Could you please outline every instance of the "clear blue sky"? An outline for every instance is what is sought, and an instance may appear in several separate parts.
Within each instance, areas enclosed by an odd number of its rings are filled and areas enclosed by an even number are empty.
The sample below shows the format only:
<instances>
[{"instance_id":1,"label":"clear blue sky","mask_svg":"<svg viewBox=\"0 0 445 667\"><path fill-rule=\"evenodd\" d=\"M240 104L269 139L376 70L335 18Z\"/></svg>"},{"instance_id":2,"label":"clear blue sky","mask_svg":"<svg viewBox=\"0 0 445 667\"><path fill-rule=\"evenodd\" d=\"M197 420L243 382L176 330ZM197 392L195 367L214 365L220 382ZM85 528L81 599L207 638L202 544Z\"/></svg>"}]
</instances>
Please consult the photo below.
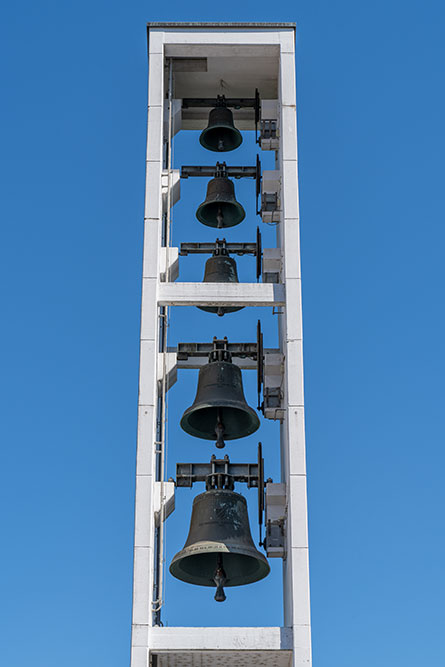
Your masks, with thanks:
<instances>
[{"instance_id":1,"label":"clear blue sky","mask_svg":"<svg viewBox=\"0 0 445 667\"><path fill-rule=\"evenodd\" d=\"M276 9L266 2L172 2L160 11L148 2L68 2L11 3L2 10L1 197L2 231L0 281L2 293L1 436L1 624L0 663L6 667L119 667L128 664L131 600L133 511L146 109L146 20L297 21L297 61L309 501L310 552L314 667L441 667L445 662L443 639L444 575L444 307L444 5L439 1L359 3L345 0L284 2ZM165 620L171 624L207 621L212 624L280 624L279 571L262 584L234 591L224 605L209 604L201 588L189 593L169 580ZM245 340L251 339L246 311L221 319L191 310L172 321L171 340L183 337L183 324L195 317L196 336L235 335L243 325ZM192 214L200 194L198 185L189 183L175 213L175 241L207 238ZM183 546L192 496L182 490L179 509L168 523L170 555ZM174 458L205 460L210 450L175 429L169 438ZM184 375L171 393L170 420L178 419L194 389L194 377ZM178 139L177 148L197 161L205 156L193 135ZM200 280L203 265L185 257L182 277ZM250 214L235 237L251 240L258 220ZM260 432L271 453L275 432L269 423ZM250 138L236 154L240 161L254 154ZM248 279L252 259L239 260L241 275ZM246 392L254 405L253 379L246 378ZM251 197L247 184L238 190L243 204ZM257 439L252 438L242 451L252 451ZM263 318L270 333L270 315Z\"/></svg>"}]
</instances>

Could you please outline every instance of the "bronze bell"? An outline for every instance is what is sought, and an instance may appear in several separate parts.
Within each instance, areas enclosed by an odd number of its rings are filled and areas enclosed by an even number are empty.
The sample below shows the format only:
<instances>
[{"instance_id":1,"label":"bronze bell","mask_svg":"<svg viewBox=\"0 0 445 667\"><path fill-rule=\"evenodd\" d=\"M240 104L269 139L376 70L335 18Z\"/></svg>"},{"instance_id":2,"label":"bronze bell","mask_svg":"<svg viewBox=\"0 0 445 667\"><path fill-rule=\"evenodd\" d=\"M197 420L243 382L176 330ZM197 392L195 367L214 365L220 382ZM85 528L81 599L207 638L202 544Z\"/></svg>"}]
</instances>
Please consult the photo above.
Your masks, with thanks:
<instances>
[{"instance_id":1,"label":"bronze bell","mask_svg":"<svg viewBox=\"0 0 445 667\"><path fill-rule=\"evenodd\" d=\"M225 247L225 238L222 242L217 238L215 249L212 256L206 262L203 282L232 283L238 283L237 265L234 259L230 257ZM237 312L244 307L226 306L222 307L214 306L198 306L201 310L212 313L217 313L220 317L227 313Z\"/></svg>"},{"instance_id":2,"label":"bronze bell","mask_svg":"<svg viewBox=\"0 0 445 667\"><path fill-rule=\"evenodd\" d=\"M243 206L236 200L235 195L234 183L225 175L218 175L209 181L207 188L206 200L200 204L196 212L197 219L202 223L208 226L220 228L235 226L241 222L245 217L245 212Z\"/></svg>"},{"instance_id":3,"label":"bronze bell","mask_svg":"<svg viewBox=\"0 0 445 667\"><path fill-rule=\"evenodd\" d=\"M211 110L209 114L208 125L202 132L199 139L200 143L205 149L217 152L226 152L231 151L239 147L242 142L242 136L238 129L234 126L232 111L226 107L224 96L217 96L217 106Z\"/></svg>"},{"instance_id":4,"label":"bronze bell","mask_svg":"<svg viewBox=\"0 0 445 667\"><path fill-rule=\"evenodd\" d=\"M181 419L180 425L186 432L195 437L211 440L216 437L216 447L222 449L225 445L224 439L230 440L245 437L255 432L259 427L260 423L257 414L246 402L243 390L241 369L231 362L231 355L227 350L215 349L209 355L209 363L202 367L199 372L197 392L193 404L186 409Z\"/></svg>"},{"instance_id":5,"label":"bronze bell","mask_svg":"<svg viewBox=\"0 0 445 667\"><path fill-rule=\"evenodd\" d=\"M251 536L246 501L243 496L231 490L216 490L212 489L194 497L189 533L184 548L175 555L170 566L171 574L181 580L195 585L216 587L215 601L225 601L224 587L245 585L261 580L269 574L270 567L265 556L256 549Z\"/></svg>"}]
</instances>

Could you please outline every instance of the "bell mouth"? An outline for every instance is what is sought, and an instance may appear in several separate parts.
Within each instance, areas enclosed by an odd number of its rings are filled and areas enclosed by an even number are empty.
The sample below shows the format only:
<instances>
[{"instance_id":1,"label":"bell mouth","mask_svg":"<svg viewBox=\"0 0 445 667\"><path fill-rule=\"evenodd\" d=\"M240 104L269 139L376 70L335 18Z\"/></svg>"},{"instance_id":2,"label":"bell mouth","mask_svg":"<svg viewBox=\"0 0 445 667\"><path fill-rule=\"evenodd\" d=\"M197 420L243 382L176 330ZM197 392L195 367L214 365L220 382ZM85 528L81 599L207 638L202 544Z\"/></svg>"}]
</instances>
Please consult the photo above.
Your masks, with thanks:
<instances>
[{"instance_id":1,"label":"bell mouth","mask_svg":"<svg viewBox=\"0 0 445 667\"><path fill-rule=\"evenodd\" d=\"M207 128L203 130L199 138L200 144L206 149L215 152L229 152L234 150L240 146L243 140L240 132L235 127L220 125L215 125L210 128ZM221 148L218 146L224 146Z\"/></svg>"},{"instance_id":2,"label":"bell mouth","mask_svg":"<svg viewBox=\"0 0 445 667\"><path fill-rule=\"evenodd\" d=\"M198 208L196 212L196 217L201 223L211 227L219 228L224 228L234 226L243 221L245 217L245 211L241 204L237 203L226 203L216 201L212 202L203 202ZM221 226L219 227L218 216L221 211L223 220Z\"/></svg>"},{"instance_id":3,"label":"bell mouth","mask_svg":"<svg viewBox=\"0 0 445 667\"><path fill-rule=\"evenodd\" d=\"M201 404L198 410L194 409L193 405L188 408L184 413L180 423L181 428L189 434L195 437L208 440L216 440L215 427L219 415L224 426L224 440L231 440L245 437L252 434L259 428L260 424L259 419L255 411L247 404L245 408L240 409L237 404L233 404L229 401L221 401L219 406Z\"/></svg>"},{"instance_id":4,"label":"bell mouth","mask_svg":"<svg viewBox=\"0 0 445 667\"><path fill-rule=\"evenodd\" d=\"M265 557L262 553L252 549L252 555L246 554L246 548L240 547L235 544L203 541L195 543L192 547L186 547L175 555L169 569L171 574L182 581L195 585L215 587L213 575L215 569L216 555L219 553L223 554L223 564L226 575L225 587L237 586L251 584L264 578L270 573L270 567Z\"/></svg>"},{"instance_id":5,"label":"bell mouth","mask_svg":"<svg viewBox=\"0 0 445 667\"><path fill-rule=\"evenodd\" d=\"M215 306L197 306L200 310L211 313L215 313L219 315L223 315L235 312L242 310L244 306L235 307L225 306L221 307Z\"/></svg>"}]
</instances>

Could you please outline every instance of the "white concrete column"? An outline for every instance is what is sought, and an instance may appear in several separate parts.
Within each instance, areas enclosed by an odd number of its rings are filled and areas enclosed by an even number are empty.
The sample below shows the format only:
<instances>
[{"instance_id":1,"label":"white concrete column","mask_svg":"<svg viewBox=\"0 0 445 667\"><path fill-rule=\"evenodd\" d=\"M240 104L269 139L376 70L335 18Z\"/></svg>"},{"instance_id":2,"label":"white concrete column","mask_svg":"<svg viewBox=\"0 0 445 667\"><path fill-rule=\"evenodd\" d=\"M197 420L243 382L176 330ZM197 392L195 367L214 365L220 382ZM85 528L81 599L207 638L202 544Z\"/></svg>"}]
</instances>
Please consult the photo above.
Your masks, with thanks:
<instances>
[{"instance_id":1,"label":"white concrete column","mask_svg":"<svg viewBox=\"0 0 445 667\"><path fill-rule=\"evenodd\" d=\"M282 250L284 283L286 292L286 302L280 325L281 348L285 359L284 401L286 406L286 416L281 431L282 462L283 478L287 486L288 513L287 532L287 555L283 569L285 625L293 628L293 666L311 664L309 581L305 452L303 373L301 282L300 265L298 179L296 114L295 57L293 41L287 39L281 43L279 84L280 128L280 148L278 161L282 180L282 218L278 235Z\"/></svg>"},{"instance_id":2,"label":"white concrete column","mask_svg":"<svg viewBox=\"0 0 445 667\"><path fill-rule=\"evenodd\" d=\"M163 46L161 41L154 39L150 43L146 170L146 194L144 220L144 237L139 383L135 518L133 601L132 640L131 667L148 667L148 629L152 624L154 516L152 500L155 477L155 453L157 397L157 363L159 344L158 295L162 215L162 194L161 189L163 137L164 69Z\"/></svg>"}]
</instances>

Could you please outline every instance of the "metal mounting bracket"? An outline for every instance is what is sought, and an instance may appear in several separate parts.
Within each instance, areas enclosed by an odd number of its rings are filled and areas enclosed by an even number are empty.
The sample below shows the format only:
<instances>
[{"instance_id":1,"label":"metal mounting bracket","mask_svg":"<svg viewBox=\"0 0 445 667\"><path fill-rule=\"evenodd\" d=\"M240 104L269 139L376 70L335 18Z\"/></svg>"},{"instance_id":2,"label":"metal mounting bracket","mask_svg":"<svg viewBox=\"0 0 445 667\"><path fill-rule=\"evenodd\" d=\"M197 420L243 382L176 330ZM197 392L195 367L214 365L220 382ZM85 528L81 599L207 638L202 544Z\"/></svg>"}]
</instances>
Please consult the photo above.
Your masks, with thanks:
<instances>
[{"instance_id":1,"label":"metal mounting bracket","mask_svg":"<svg viewBox=\"0 0 445 667\"><path fill-rule=\"evenodd\" d=\"M191 488L195 482L205 482L209 485L209 478L220 476L232 478L234 482L247 484L248 488L258 488L259 482L261 482L261 467L258 463L231 463L228 455L225 455L223 459L218 459L213 454L209 463L176 463L176 487L184 487Z\"/></svg>"},{"instance_id":2,"label":"metal mounting bracket","mask_svg":"<svg viewBox=\"0 0 445 667\"><path fill-rule=\"evenodd\" d=\"M182 103L183 108L211 107L212 108L219 106L231 107L236 109L245 108L254 108L256 122L259 122L261 103L258 88L255 91L255 97L251 98L227 98L223 95L219 95L213 98L183 98Z\"/></svg>"},{"instance_id":3,"label":"metal mounting bracket","mask_svg":"<svg viewBox=\"0 0 445 667\"><path fill-rule=\"evenodd\" d=\"M261 176L261 164L257 155L257 164L254 166L229 166L224 162L217 162L215 166L209 165L182 165L180 174L182 179L186 179L192 177L203 177L207 178L226 177L238 179L243 178L258 178L258 169Z\"/></svg>"},{"instance_id":4,"label":"metal mounting bracket","mask_svg":"<svg viewBox=\"0 0 445 667\"><path fill-rule=\"evenodd\" d=\"M265 523L266 531L264 544L268 558L285 558L285 544L287 513L286 484L282 483L272 483L272 480L267 480L266 484L265 499Z\"/></svg>"},{"instance_id":5,"label":"metal mounting bracket","mask_svg":"<svg viewBox=\"0 0 445 667\"><path fill-rule=\"evenodd\" d=\"M194 357L207 357L215 351L222 350L228 352L231 357L242 357L240 358L250 357L255 360L257 359L257 343L229 343L227 337L218 340L215 336L211 343L206 342L202 343L192 342L178 343L177 348L177 359L182 361Z\"/></svg>"}]
</instances>

